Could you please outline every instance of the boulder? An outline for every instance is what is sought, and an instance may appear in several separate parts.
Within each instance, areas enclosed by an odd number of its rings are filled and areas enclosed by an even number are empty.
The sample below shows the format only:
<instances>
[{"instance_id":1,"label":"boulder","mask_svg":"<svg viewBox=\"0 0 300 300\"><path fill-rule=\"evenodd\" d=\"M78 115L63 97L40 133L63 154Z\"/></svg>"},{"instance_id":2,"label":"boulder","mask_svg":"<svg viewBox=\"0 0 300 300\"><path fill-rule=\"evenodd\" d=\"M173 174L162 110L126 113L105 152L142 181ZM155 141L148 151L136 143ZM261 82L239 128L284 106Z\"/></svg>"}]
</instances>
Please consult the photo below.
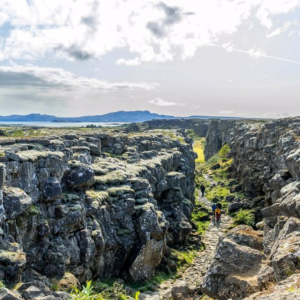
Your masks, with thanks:
<instances>
[{"instance_id":1,"label":"boulder","mask_svg":"<svg viewBox=\"0 0 300 300\"><path fill-rule=\"evenodd\" d=\"M62 189L59 181L52 178L49 178L45 183L43 187L43 192L45 200L46 201L53 201L61 196L62 192Z\"/></svg>"},{"instance_id":2,"label":"boulder","mask_svg":"<svg viewBox=\"0 0 300 300\"><path fill-rule=\"evenodd\" d=\"M260 289L257 278L260 268L265 257L261 251L248 246L252 246L261 249L261 234L257 234L249 227L240 226L240 227L234 229L227 234L218 247L216 255L207 273L204 278L202 289L204 293L214 298L223 300L231 298L236 299L240 299Z\"/></svg>"},{"instance_id":3,"label":"boulder","mask_svg":"<svg viewBox=\"0 0 300 300\"><path fill-rule=\"evenodd\" d=\"M171 291L172 299L177 300L181 300L188 299L189 297L189 289L187 283L183 280L176 280L172 286Z\"/></svg>"},{"instance_id":4,"label":"boulder","mask_svg":"<svg viewBox=\"0 0 300 300\"><path fill-rule=\"evenodd\" d=\"M154 276L156 267L159 265L163 257L164 242L163 240L159 241L152 239L145 244L140 250L137 256L131 266L129 270L130 274L134 281L145 281L149 279Z\"/></svg>"},{"instance_id":5,"label":"boulder","mask_svg":"<svg viewBox=\"0 0 300 300\"><path fill-rule=\"evenodd\" d=\"M15 291L12 291L6 288L1 288L0 291L0 300L20 300L22 299L20 295Z\"/></svg>"},{"instance_id":6,"label":"boulder","mask_svg":"<svg viewBox=\"0 0 300 300\"><path fill-rule=\"evenodd\" d=\"M14 187L5 187L3 193L3 200L4 206L6 213L8 219L14 219L16 218L20 215L29 207L33 204L32 199L22 190L18 188Z\"/></svg>"},{"instance_id":7,"label":"boulder","mask_svg":"<svg viewBox=\"0 0 300 300\"><path fill-rule=\"evenodd\" d=\"M92 168L87 165L78 163L76 163L71 166L70 170L66 172L63 179L67 184L70 188L87 188L94 184L95 182L94 172Z\"/></svg>"}]
</instances>

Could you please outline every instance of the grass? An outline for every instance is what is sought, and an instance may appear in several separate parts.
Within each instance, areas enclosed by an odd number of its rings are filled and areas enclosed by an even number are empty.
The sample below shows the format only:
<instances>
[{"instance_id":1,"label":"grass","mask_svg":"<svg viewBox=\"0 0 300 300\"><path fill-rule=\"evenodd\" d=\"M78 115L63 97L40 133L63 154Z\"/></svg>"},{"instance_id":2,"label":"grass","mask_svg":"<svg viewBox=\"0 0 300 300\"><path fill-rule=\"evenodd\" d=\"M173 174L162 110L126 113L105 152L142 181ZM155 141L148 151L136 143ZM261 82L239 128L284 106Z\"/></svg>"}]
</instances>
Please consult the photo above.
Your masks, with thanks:
<instances>
[{"instance_id":1,"label":"grass","mask_svg":"<svg viewBox=\"0 0 300 300\"><path fill-rule=\"evenodd\" d=\"M142 292L150 291L154 291L156 286L168 280L173 279L180 278L181 274L191 265L196 255L196 251L191 250L191 251L178 250L172 249L171 256L170 256L174 261L176 265L176 271L171 272L167 273L167 272L161 270L156 272L155 276L146 282L141 283L139 282L135 282L129 283L130 287L133 289L138 290Z\"/></svg>"},{"instance_id":2,"label":"grass","mask_svg":"<svg viewBox=\"0 0 300 300\"><path fill-rule=\"evenodd\" d=\"M16 129L12 130L6 130L5 133L5 137L27 137L38 136L42 135L42 132L39 130L29 129Z\"/></svg>"},{"instance_id":3,"label":"grass","mask_svg":"<svg viewBox=\"0 0 300 300\"><path fill-rule=\"evenodd\" d=\"M119 300L126 300L131 299L127 295L123 284L119 282L114 280L110 280L100 281L99 280L94 282L88 281L82 290L75 288L70 295L69 300L108 300L112 299ZM136 300L138 300L139 296L139 292L136 292L134 296Z\"/></svg>"},{"instance_id":4,"label":"grass","mask_svg":"<svg viewBox=\"0 0 300 300\"><path fill-rule=\"evenodd\" d=\"M192 218L191 220L196 228L197 228L197 232L201 235L205 232L210 222L209 219L209 213L206 209L206 208L201 205L202 204L197 203L192 213Z\"/></svg>"},{"instance_id":5,"label":"grass","mask_svg":"<svg viewBox=\"0 0 300 300\"><path fill-rule=\"evenodd\" d=\"M245 224L245 225L254 226L255 224L255 217L252 211L247 209L243 209L234 214L234 221L236 225Z\"/></svg>"},{"instance_id":6,"label":"grass","mask_svg":"<svg viewBox=\"0 0 300 300\"><path fill-rule=\"evenodd\" d=\"M200 138L196 140L195 140L193 145L193 149L194 151L198 156L198 158L194 161L197 163L204 163L205 161L204 151L205 145L205 138Z\"/></svg>"}]
</instances>

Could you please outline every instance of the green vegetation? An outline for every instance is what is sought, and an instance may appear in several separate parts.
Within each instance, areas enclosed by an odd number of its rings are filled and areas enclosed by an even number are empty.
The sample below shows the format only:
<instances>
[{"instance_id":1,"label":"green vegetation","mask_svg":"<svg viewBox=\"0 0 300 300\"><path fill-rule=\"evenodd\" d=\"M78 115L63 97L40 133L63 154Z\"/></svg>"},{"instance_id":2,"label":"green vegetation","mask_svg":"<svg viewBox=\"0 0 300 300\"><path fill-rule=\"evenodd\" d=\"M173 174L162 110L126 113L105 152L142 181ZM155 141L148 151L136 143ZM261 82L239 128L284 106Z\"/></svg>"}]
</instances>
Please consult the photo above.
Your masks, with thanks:
<instances>
[{"instance_id":1,"label":"green vegetation","mask_svg":"<svg viewBox=\"0 0 300 300\"><path fill-rule=\"evenodd\" d=\"M219 152L220 157L227 157L230 150L230 148L226 143L225 146L224 144Z\"/></svg>"},{"instance_id":2,"label":"green vegetation","mask_svg":"<svg viewBox=\"0 0 300 300\"><path fill-rule=\"evenodd\" d=\"M193 223L196 227L197 228L197 232L201 235L204 233L208 226L210 222L209 219L209 214L208 210L199 203L196 203L196 204L192 213L192 219L191 219Z\"/></svg>"},{"instance_id":3,"label":"green vegetation","mask_svg":"<svg viewBox=\"0 0 300 300\"><path fill-rule=\"evenodd\" d=\"M228 156L230 148L226 143L218 153L205 162L197 164L196 169L196 180L195 178L196 187L199 189L202 184L206 187L206 198L212 202L221 202L223 209L227 210L229 203L225 200L227 196L232 195L238 198L242 199L245 197L242 192L231 192L229 186L232 181L229 177L229 170L233 161ZM232 215L234 220L234 224L237 225L243 224L251 226L255 226L255 216L252 210L246 209L242 209ZM198 209L196 206L192 216L192 220L197 227L197 231L201 234L204 232L208 224L204 210Z\"/></svg>"},{"instance_id":4,"label":"green vegetation","mask_svg":"<svg viewBox=\"0 0 300 300\"><path fill-rule=\"evenodd\" d=\"M0 280L0 289L3 288L5 288L6 287L4 283Z\"/></svg>"},{"instance_id":5,"label":"green vegetation","mask_svg":"<svg viewBox=\"0 0 300 300\"><path fill-rule=\"evenodd\" d=\"M254 226L255 224L255 217L252 211L247 209L243 209L234 214L234 220L236 225L245 224L245 225Z\"/></svg>"},{"instance_id":6,"label":"green vegetation","mask_svg":"<svg viewBox=\"0 0 300 300\"><path fill-rule=\"evenodd\" d=\"M4 132L4 136L7 137L25 137L38 136L42 135L42 132L39 130L24 128L25 129L18 128L17 129L9 130L5 130Z\"/></svg>"},{"instance_id":7,"label":"green vegetation","mask_svg":"<svg viewBox=\"0 0 300 300\"><path fill-rule=\"evenodd\" d=\"M39 215L40 213L40 212L39 208L33 205L32 205L28 208L27 213L28 211L29 215L33 216L31 215Z\"/></svg>"},{"instance_id":8,"label":"green vegetation","mask_svg":"<svg viewBox=\"0 0 300 300\"><path fill-rule=\"evenodd\" d=\"M204 151L206 140L205 138L202 138L197 135L192 129L188 129L187 131L186 129L186 134L191 138L194 140L193 147L194 152L198 155L198 158L195 160L196 164L203 163L205 162Z\"/></svg>"},{"instance_id":9,"label":"green vegetation","mask_svg":"<svg viewBox=\"0 0 300 300\"><path fill-rule=\"evenodd\" d=\"M205 138L201 138L196 140L195 139L193 147L194 151L198 156L198 158L194 161L197 163L204 163L205 161L204 153L205 143Z\"/></svg>"},{"instance_id":10,"label":"green vegetation","mask_svg":"<svg viewBox=\"0 0 300 300\"><path fill-rule=\"evenodd\" d=\"M88 281L82 290L75 288L72 292L69 300L112 300L110 299L119 300L126 300L130 298L127 295L123 284L117 281L111 280L107 280L103 281L99 281L91 282L93 281ZM139 292L135 292L135 299L138 299L139 295Z\"/></svg>"},{"instance_id":11,"label":"green vegetation","mask_svg":"<svg viewBox=\"0 0 300 300\"><path fill-rule=\"evenodd\" d=\"M136 290L138 290L142 292L151 291L155 290L155 287L165 281L172 279L180 278L181 274L185 271L188 266L191 265L196 255L196 251L192 250L190 251L178 250L172 249L172 251L170 257L175 263L176 265L176 271L174 271L168 272L160 270L157 271L155 276L146 282L142 283L134 282L135 283L130 283L130 287Z\"/></svg>"}]
</instances>

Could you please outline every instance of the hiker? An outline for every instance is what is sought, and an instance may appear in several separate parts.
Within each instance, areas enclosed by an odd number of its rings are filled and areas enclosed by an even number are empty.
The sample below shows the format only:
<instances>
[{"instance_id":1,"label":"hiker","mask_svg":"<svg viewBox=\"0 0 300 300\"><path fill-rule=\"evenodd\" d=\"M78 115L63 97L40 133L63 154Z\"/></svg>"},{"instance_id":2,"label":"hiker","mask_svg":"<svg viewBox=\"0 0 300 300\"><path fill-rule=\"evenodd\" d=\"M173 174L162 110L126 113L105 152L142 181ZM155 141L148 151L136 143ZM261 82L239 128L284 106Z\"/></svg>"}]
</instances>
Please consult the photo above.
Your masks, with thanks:
<instances>
[{"instance_id":1,"label":"hiker","mask_svg":"<svg viewBox=\"0 0 300 300\"><path fill-rule=\"evenodd\" d=\"M220 221L221 214L221 210L220 205L217 204L215 212L216 220L217 223L221 222Z\"/></svg>"},{"instance_id":2,"label":"hiker","mask_svg":"<svg viewBox=\"0 0 300 300\"><path fill-rule=\"evenodd\" d=\"M222 204L221 203L217 203L217 207L221 210L219 211L222 211Z\"/></svg>"},{"instance_id":3,"label":"hiker","mask_svg":"<svg viewBox=\"0 0 300 300\"><path fill-rule=\"evenodd\" d=\"M217 208L216 204L214 202L212 206L213 222L214 220L215 222L215 212Z\"/></svg>"},{"instance_id":4,"label":"hiker","mask_svg":"<svg viewBox=\"0 0 300 300\"><path fill-rule=\"evenodd\" d=\"M202 184L200 188L202 194L202 198L204 198L205 190L205 186Z\"/></svg>"}]
</instances>

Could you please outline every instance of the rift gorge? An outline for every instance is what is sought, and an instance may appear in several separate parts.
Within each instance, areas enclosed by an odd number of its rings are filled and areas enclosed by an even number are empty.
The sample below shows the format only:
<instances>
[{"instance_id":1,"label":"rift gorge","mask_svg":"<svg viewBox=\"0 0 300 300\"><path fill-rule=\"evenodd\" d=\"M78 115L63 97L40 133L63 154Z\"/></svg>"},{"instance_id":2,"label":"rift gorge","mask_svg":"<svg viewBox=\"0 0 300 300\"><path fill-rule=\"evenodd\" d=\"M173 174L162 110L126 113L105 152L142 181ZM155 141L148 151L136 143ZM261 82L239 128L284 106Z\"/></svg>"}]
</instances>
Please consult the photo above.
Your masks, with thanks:
<instances>
[{"instance_id":1,"label":"rift gorge","mask_svg":"<svg viewBox=\"0 0 300 300\"><path fill-rule=\"evenodd\" d=\"M166 119L127 124L112 128L66 128L0 127L0 300L52 299L136 299L149 300L216 299L279 300L300 299L300 117L272 120ZM214 223L211 209L212 203L220 203L222 207L220 223ZM204 198L199 189L205 187Z\"/></svg>"}]
</instances>

